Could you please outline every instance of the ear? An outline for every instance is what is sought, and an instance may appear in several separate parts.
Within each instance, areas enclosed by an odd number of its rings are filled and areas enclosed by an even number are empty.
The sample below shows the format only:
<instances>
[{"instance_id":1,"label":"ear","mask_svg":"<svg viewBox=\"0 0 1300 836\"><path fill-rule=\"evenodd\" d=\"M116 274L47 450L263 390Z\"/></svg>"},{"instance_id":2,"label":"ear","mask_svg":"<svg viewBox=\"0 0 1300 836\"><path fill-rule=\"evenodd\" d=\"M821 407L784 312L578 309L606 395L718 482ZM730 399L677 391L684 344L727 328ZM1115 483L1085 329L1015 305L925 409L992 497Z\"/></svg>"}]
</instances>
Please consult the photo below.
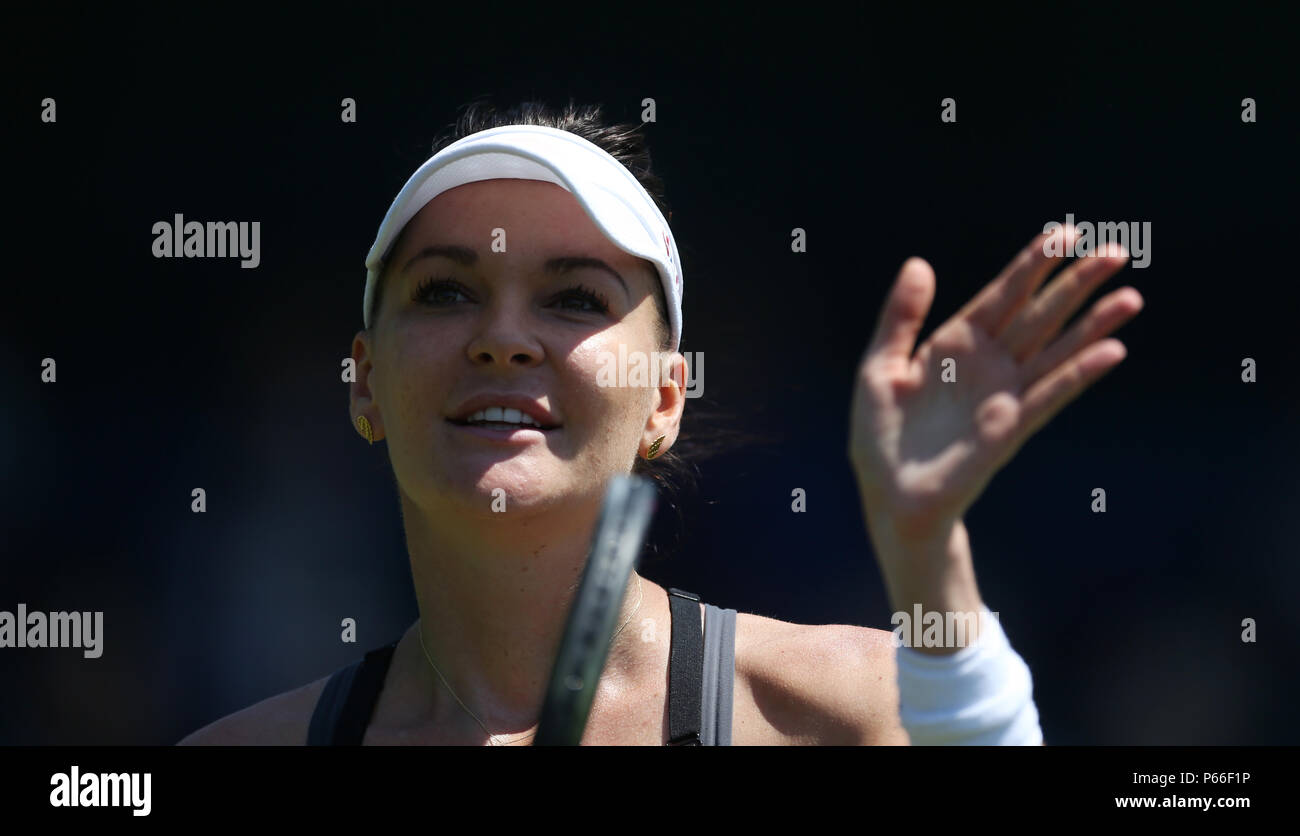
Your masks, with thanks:
<instances>
[{"instance_id":1,"label":"ear","mask_svg":"<svg viewBox=\"0 0 1300 836\"><path fill-rule=\"evenodd\" d=\"M659 386L655 389L654 406L646 424L638 454L643 459L657 438L664 437L655 455L657 459L673 446L679 434L681 418L686 400L686 364L684 356L679 351L655 355L659 368Z\"/></svg>"},{"instance_id":2,"label":"ear","mask_svg":"<svg viewBox=\"0 0 1300 836\"><path fill-rule=\"evenodd\" d=\"M384 437L383 419L374 397L374 386L377 382L377 372L373 364L373 348L371 335L363 329L354 336L351 355L355 369L355 379L350 382L349 390L350 398L350 413L354 431L360 432L356 423L358 417L364 415L370 423L375 442Z\"/></svg>"}]
</instances>

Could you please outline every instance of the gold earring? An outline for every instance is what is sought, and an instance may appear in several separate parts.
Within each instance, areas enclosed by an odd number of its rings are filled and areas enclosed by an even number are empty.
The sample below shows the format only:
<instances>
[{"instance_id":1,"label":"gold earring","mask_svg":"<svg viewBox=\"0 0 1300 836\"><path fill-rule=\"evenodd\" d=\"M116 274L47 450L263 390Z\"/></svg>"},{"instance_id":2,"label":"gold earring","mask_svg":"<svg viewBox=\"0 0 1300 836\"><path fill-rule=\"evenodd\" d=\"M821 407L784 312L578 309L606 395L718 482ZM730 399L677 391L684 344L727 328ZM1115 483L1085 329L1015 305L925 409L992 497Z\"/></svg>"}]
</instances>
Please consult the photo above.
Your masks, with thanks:
<instances>
[{"instance_id":1,"label":"gold earring","mask_svg":"<svg viewBox=\"0 0 1300 836\"><path fill-rule=\"evenodd\" d=\"M660 435L651 445L646 455L646 460L653 459L658 454L660 447L666 436Z\"/></svg>"},{"instance_id":2,"label":"gold earring","mask_svg":"<svg viewBox=\"0 0 1300 836\"><path fill-rule=\"evenodd\" d=\"M374 444L373 430L369 420L363 415L359 415L355 421L361 433L367 440L370 444Z\"/></svg>"}]
</instances>

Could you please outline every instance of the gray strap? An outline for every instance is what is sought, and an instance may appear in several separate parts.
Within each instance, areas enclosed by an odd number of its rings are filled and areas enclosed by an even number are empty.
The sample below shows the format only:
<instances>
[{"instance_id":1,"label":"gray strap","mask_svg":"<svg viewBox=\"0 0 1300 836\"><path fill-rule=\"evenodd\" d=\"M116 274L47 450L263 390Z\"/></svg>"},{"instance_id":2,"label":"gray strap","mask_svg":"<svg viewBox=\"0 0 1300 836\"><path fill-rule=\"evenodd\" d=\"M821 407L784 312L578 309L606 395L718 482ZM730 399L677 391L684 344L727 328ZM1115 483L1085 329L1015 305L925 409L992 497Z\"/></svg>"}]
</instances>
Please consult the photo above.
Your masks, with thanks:
<instances>
[{"instance_id":1,"label":"gray strap","mask_svg":"<svg viewBox=\"0 0 1300 836\"><path fill-rule=\"evenodd\" d=\"M733 708L735 618L738 611L705 604L703 684L702 693L701 738L702 745L730 746Z\"/></svg>"}]
</instances>

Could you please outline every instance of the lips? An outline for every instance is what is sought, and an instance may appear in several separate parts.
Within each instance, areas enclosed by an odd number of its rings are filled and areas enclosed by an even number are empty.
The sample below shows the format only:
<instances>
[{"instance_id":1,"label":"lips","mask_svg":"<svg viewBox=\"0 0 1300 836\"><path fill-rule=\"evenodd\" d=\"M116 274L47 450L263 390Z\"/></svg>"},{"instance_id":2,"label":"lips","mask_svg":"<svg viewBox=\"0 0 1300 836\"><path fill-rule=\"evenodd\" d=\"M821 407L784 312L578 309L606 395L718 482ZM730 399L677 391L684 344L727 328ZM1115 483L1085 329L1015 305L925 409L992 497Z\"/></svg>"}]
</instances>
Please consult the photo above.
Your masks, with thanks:
<instances>
[{"instance_id":1,"label":"lips","mask_svg":"<svg viewBox=\"0 0 1300 836\"><path fill-rule=\"evenodd\" d=\"M446 417L449 422L461 426L470 426L484 422L502 422L512 425L506 429L517 427L547 431L559 428L561 424L539 398L519 393L483 393L463 402Z\"/></svg>"},{"instance_id":2,"label":"lips","mask_svg":"<svg viewBox=\"0 0 1300 836\"><path fill-rule=\"evenodd\" d=\"M508 428L494 428L494 425L452 424L453 432L459 435L471 436L488 442L513 446L541 443L555 432L555 430L542 430L532 426L520 425Z\"/></svg>"}]
</instances>

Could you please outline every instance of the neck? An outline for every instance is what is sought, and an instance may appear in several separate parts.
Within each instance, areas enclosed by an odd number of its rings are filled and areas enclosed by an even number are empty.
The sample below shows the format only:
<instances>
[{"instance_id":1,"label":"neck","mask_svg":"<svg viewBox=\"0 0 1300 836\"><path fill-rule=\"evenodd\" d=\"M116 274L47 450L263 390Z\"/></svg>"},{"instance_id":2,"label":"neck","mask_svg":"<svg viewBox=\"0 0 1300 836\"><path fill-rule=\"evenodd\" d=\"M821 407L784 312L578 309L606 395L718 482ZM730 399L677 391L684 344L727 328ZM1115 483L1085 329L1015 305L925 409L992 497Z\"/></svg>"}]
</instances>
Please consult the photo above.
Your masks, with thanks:
<instances>
[{"instance_id":1,"label":"neck","mask_svg":"<svg viewBox=\"0 0 1300 836\"><path fill-rule=\"evenodd\" d=\"M577 593L599 509L598 505L527 515L511 512L471 518L458 509L436 514L417 507L403 494L403 513L420 620L415 626L415 651L423 657L419 637L446 685L425 661L434 703L434 723L465 713L447 686L492 734L509 736L534 730L571 605ZM602 676L602 683L629 682L651 664L652 648L639 641L631 623L615 639ZM638 607L638 576L631 576L616 625L622 625Z\"/></svg>"}]
</instances>

